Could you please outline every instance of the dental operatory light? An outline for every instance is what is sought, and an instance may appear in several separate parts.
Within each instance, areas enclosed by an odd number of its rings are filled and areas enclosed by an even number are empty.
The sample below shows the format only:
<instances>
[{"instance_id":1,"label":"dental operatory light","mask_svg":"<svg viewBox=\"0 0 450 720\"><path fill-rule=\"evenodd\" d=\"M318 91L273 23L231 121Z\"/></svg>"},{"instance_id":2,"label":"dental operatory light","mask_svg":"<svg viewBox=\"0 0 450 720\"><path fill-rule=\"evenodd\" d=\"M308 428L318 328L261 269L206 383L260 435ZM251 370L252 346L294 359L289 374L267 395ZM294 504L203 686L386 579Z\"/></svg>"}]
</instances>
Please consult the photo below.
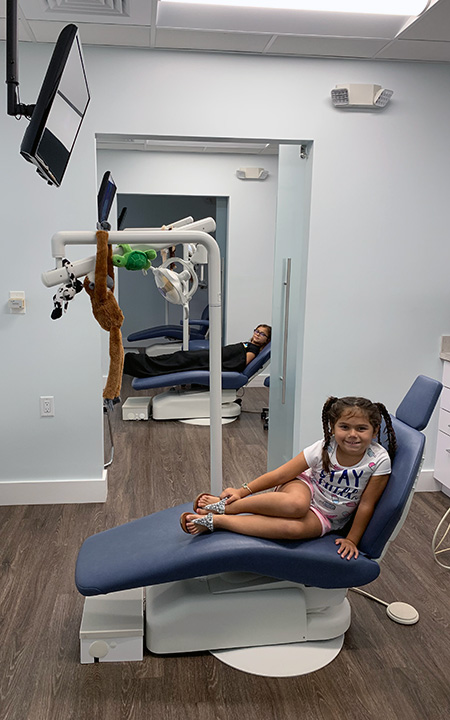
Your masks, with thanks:
<instances>
[{"instance_id":1,"label":"dental operatory light","mask_svg":"<svg viewBox=\"0 0 450 720\"><path fill-rule=\"evenodd\" d=\"M193 266L189 261L185 261L179 258L170 258L158 267L151 267L158 290L168 302L179 305L186 306L198 288L198 278ZM176 263L180 264L184 268L180 273L168 267Z\"/></svg>"},{"instance_id":2,"label":"dental operatory light","mask_svg":"<svg viewBox=\"0 0 450 720\"><path fill-rule=\"evenodd\" d=\"M430 3L423 0L180 0L160 0L160 2L201 5L266 8L281 10L295 10L360 13L367 14L396 15L408 17L420 15Z\"/></svg>"},{"instance_id":3,"label":"dental operatory light","mask_svg":"<svg viewBox=\"0 0 450 720\"><path fill-rule=\"evenodd\" d=\"M334 106L338 108L384 108L389 102L393 94L393 91L374 84L347 84L345 85L337 85L331 92L331 98Z\"/></svg>"}]
</instances>

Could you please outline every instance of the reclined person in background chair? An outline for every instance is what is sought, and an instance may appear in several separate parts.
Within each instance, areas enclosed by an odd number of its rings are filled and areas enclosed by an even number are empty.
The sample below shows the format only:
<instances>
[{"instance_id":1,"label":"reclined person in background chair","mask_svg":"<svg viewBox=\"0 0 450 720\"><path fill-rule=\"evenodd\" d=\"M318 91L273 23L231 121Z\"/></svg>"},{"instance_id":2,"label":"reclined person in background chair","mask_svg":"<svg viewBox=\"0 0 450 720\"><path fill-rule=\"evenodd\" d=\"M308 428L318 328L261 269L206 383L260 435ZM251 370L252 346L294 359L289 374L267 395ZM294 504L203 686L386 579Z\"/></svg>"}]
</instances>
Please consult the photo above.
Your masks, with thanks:
<instances>
[{"instance_id":1,"label":"reclined person in background chair","mask_svg":"<svg viewBox=\"0 0 450 720\"><path fill-rule=\"evenodd\" d=\"M178 351L173 353L150 357L143 354L125 353L124 373L139 378L150 377L189 370L209 370L209 349ZM224 346L222 350L222 371L241 372L259 354L260 350L270 342L271 336L271 326L264 324L259 324L253 332L251 340Z\"/></svg>"}]
</instances>

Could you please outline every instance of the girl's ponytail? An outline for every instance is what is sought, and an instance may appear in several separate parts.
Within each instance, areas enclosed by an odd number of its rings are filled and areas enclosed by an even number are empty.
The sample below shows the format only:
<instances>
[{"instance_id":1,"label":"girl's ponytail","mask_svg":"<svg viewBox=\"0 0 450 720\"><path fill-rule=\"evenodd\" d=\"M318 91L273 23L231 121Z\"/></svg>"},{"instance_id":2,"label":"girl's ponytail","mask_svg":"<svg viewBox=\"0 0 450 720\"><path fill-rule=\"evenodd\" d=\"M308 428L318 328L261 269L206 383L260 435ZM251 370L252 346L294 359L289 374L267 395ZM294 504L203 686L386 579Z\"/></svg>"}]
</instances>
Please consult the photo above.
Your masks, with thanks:
<instances>
[{"instance_id":1,"label":"girl's ponytail","mask_svg":"<svg viewBox=\"0 0 450 720\"><path fill-rule=\"evenodd\" d=\"M330 419L330 409L339 398L331 396L326 401L322 409L322 422L324 439L324 443L322 451L322 465L324 470L328 473L330 469L330 459L328 449L331 440L332 434Z\"/></svg>"},{"instance_id":2,"label":"girl's ponytail","mask_svg":"<svg viewBox=\"0 0 450 720\"><path fill-rule=\"evenodd\" d=\"M392 462L394 458L397 449L397 445L395 433L392 423L390 415L386 407L381 403L374 403L377 407L381 415L385 422L389 456Z\"/></svg>"}]
</instances>

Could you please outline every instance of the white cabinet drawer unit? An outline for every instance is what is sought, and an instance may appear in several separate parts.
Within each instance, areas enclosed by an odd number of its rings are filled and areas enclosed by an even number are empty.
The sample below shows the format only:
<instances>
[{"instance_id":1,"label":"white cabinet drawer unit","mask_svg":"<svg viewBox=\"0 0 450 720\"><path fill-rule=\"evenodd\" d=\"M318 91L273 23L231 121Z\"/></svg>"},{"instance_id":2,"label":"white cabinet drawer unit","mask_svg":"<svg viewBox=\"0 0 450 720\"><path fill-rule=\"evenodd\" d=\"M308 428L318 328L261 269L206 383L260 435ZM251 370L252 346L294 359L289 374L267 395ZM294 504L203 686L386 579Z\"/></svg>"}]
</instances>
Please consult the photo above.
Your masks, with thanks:
<instances>
[{"instance_id":1,"label":"white cabinet drawer unit","mask_svg":"<svg viewBox=\"0 0 450 720\"><path fill-rule=\"evenodd\" d=\"M443 377L442 381L444 386L442 392L440 402L439 423L436 451L434 477L446 488L450 490L450 362L444 360Z\"/></svg>"}]
</instances>

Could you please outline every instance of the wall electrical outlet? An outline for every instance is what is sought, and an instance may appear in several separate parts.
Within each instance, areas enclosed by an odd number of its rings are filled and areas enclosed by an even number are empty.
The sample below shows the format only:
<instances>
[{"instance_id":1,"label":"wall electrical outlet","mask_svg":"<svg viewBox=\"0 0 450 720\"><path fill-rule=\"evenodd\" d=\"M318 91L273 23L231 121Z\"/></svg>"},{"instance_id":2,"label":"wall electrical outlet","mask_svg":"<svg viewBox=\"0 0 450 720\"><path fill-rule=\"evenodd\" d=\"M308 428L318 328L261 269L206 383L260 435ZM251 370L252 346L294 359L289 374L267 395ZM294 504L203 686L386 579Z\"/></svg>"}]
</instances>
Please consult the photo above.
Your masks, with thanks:
<instances>
[{"instance_id":1,"label":"wall electrical outlet","mask_svg":"<svg viewBox=\"0 0 450 720\"><path fill-rule=\"evenodd\" d=\"M41 417L52 417L55 415L54 406L54 396L44 396L46 397L40 396L40 411Z\"/></svg>"}]
</instances>

